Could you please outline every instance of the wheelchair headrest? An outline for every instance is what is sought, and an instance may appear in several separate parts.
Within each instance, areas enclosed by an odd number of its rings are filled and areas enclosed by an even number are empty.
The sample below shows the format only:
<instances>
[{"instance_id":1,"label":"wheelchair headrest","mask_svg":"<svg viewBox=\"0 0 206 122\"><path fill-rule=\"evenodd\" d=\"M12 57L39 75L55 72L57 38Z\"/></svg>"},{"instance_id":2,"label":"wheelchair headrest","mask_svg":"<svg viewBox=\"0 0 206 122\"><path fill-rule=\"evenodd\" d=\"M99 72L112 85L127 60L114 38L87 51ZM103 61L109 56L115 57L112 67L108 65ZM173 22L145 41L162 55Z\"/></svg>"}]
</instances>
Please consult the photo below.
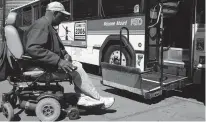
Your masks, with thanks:
<instances>
[{"instance_id":1,"label":"wheelchair headrest","mask_svg":"<svg viewBox=\"0 0 206 122\"><path fill-rule=\"evenodd\" d=\"M7 17L6 21L6 25L15 25L16 23L17 17L17 13L15 12L10 12Z\"/></svg>"}]
</instances>

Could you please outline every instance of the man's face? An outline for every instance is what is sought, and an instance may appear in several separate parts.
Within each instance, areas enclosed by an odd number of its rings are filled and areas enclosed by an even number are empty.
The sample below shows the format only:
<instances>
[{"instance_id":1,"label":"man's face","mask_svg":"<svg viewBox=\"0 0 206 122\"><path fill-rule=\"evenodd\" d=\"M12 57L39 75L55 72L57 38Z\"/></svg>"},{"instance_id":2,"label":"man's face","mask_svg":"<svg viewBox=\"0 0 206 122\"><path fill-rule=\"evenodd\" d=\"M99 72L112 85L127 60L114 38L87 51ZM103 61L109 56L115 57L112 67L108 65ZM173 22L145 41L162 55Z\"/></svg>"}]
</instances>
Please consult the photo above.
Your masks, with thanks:
<instances>
[{"instance_id":1,"label":"man's face","mask_svg":"<svg viewBox=\"0 0 206 122\"><path fill-rule=\"evenodd\" d=\"M63 20L65 16L64 14L60 12L56 12L54 15L53 26L56 26L60 24Z\"/></svg>"}]
</instances>

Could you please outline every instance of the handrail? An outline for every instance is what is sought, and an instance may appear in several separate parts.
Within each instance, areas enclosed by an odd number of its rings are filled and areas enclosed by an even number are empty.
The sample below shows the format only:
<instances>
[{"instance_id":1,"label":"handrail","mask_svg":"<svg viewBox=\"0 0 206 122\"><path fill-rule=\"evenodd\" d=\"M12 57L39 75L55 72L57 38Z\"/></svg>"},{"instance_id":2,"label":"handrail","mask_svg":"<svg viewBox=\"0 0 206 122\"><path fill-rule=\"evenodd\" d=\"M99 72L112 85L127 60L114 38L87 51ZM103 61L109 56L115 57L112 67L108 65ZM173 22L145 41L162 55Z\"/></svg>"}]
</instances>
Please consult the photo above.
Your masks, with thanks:
<instances>
[{"instance_id":1,"label":"handrail","mask_svg":"<svg viewBox=\"0 0 206 122\"><path fill-rule=\"evenodd\" d=\"M161 56L160 63L160 69L161 73L160 71L161 75L160 73L160 80L159 78L160 82L160 88L163 89L163 64L164 66L163 59L163 51L164 53L163 46L163 35L164 31L163 24L163 14L162 11L160 16L161 18L159 25L160 25L160 38L158 39L160 39L161 53L160 58ZM162 6L163 3L158 4L161 6Z\"/></svg>"},{"instance_id":2,"label":"handrail","mask_svg":"<svg viewBox=\"0 0 206 122\"><path fill-rule=\"evenodd\" d=\"M122 63L122 50L123 46L122 39L122 31L125 30L127 31L127 40L129 44L129 29L126 27L122 27L120 30L120 66ZM125 47L126 47L126 46L125 45Z\"/></svg>"}]
</instances>

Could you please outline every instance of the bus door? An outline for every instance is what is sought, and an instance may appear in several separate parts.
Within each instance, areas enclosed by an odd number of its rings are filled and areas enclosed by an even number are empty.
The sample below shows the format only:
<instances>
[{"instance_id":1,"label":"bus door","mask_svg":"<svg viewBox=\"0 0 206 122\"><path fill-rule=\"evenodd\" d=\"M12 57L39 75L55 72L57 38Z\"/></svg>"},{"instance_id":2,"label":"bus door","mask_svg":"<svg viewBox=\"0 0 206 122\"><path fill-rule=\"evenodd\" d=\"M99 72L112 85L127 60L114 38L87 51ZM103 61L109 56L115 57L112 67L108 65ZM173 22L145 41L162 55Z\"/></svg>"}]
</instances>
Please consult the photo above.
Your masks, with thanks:
<instances>
[{"instance_id":1,"label":"bus door","mask_svg":"<svg viewBox=\"0 0 206 122\"><path fill-rule=\"evenodd\" d=\"M194 68L193 81L194 84L201 84L202 86L206 86L204 85L205 83L205 0L196 0L194 12L194 20L192 26L192 31L193 49L194 49L193 52L194 53L192 59L193 57L193 64L192 64Z\"/></svg>"},{"instance_id":2,"label":"bus door","mask_svg":"<svg viewBox=\"0 0 206 122\"><path fill-rule=\"evenodd\" d=\"M188 1L180 2L178 8L178 10L175 16L174 16L170 18L166 18L164 19L165 31L163 37L164 35L164 47L168 47L166 51L164 51L164 57L163 55L164 65L168 67L164 68L164 72L166 73L183 76L187 77L191 77L191 69L192 71L191 62L191 58L190 58L192 50L192 25L192 17L194 5L194 0L186 0Z\"/></svg>"},{"instance_id":3,"label":"bus door","mask_svg":"<svg viewBox=\"0 0 206 122\"><path fill-rule=\"evenodd\" d=\"M177 82L177 84L171 86L178 86L178 81L187 79L190 75L191 67L190 69L191 61L190 59L192 42L191 35L191 30L192 10L194 4L194 0L180 1L175 1L164 0L162 6L159 6L158 3L156 4L153 3L153 7L151 7L150 13L150 17L152 21L149 26L149 36L148 61L146 65L148 67L153 67L157 71L156 75L152 74L154 78L146 78L152 76L150 75L145 78L147 80L159 81L157 79L161 76L164 85L168 85L172 83ZM162 7L162 14L159 19L159 10ZM159 24L152 24L158 20L159 20ZM157 30L158 36L155 37L154 34ZM165 87L166 90L171 89L171 87ZM160 76L162 71L164 75ZM163 52L162 57L161 52ZM160 47L163 46L163 49ZM163 59L161 60L161 56ZM166 74L170 74L166 76Z\"/></svg>"}]
</instances>

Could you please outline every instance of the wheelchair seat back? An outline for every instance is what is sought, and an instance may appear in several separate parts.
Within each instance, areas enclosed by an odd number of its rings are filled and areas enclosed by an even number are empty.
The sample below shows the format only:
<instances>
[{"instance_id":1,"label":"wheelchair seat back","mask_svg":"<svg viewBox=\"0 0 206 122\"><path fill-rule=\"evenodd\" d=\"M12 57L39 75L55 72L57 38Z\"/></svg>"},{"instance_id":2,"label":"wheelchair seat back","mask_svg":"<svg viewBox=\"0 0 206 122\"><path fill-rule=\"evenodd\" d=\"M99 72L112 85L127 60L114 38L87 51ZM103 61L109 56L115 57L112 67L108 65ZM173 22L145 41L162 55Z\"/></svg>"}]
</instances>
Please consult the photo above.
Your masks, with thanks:
<instances>
[{"instance_id":1,"label":"wheelchair seat back","mask_svg":"<svg viewBox=\"0 0 206 122\"><path fill-rule=\"evenodd\" d=\"M22 69L23 69L26 62L26 60L22 60L27 56L22 55L24 54L24 49L22 44L23 34L23 30L20 30L16 25L18 16L16 12L10 12L8 15L6 22L5 30L5 34L6 42L8 49L7 56L8 60L13 72L10 74L14 75L17 74L17 75L21 74ZM44 73L44 71L31 71L29 72L22 72L22 75L27 76L38 76Z\"/></svg>"},{"instance_id":2,"label":"wheelchair seat back","mask_svg":"<svg viewBox=\"0 0 206 122\"><path fill-rule=\"evenodd\" d=\"M17 13L13 12L11 12L10 14L9 12L6 22L5 30L5 34L6 42L8 47L9 53L7 54L11 54L13 56L17 59L21 59L24 52L23 50L22 41L21 41L19 33L18 33L16 25Z\"/></svg>"}]
</instances>

